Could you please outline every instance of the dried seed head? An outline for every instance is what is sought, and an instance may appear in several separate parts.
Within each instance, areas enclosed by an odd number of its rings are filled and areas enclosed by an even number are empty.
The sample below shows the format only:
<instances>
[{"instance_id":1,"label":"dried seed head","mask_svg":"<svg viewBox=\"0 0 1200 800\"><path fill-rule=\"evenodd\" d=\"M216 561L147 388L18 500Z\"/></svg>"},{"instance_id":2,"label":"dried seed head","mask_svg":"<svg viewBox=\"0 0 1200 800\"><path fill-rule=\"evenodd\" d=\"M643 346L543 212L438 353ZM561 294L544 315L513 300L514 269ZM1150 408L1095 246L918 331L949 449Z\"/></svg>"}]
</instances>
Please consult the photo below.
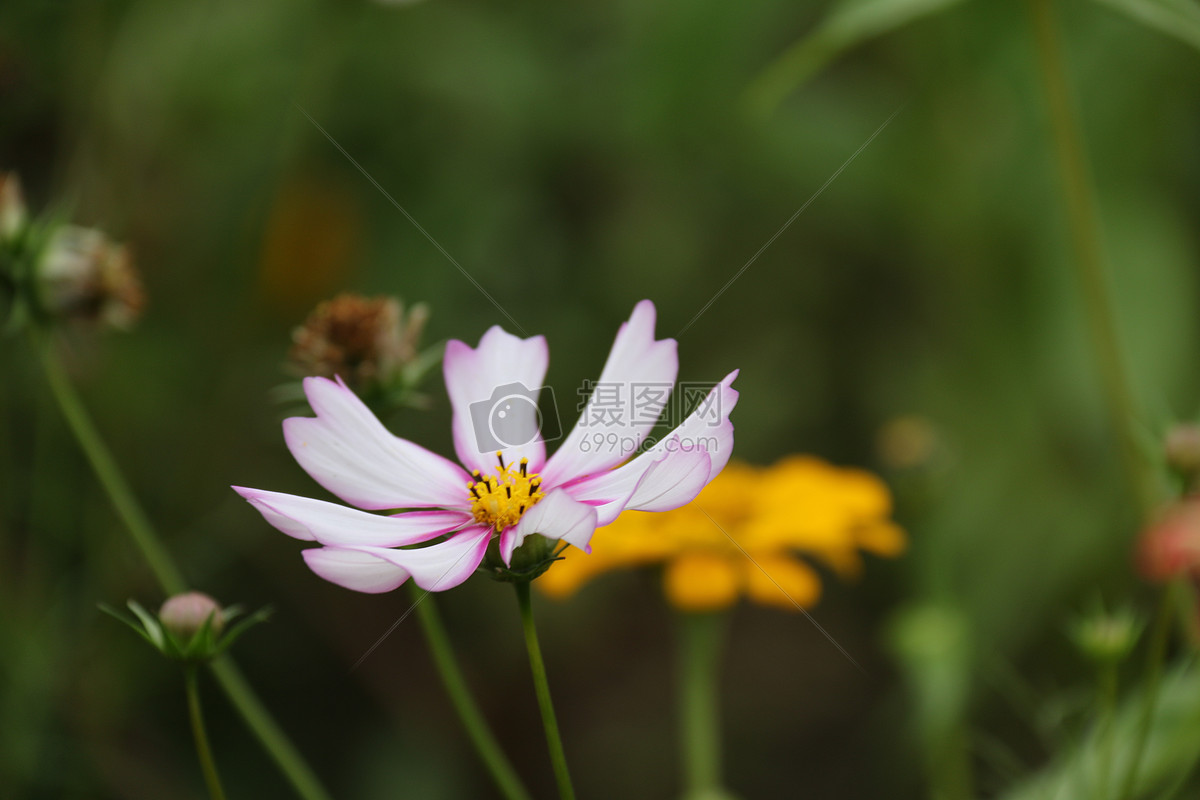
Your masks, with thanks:
<instances>
[{"instance_id":1,"label":"dried seed head","mask_svg":"<svg viewBox=\"0 0 1200 800\"><path fill-rule=\"evenodd\" d=\"M417 356L420 336L428 313L423 305L414 306L406 316L399 300L380 296L372 298L347 293L321 303L309 316L303 325L295 329L289 359L292 370L301 375L339 376L354 388L389 382L396 373Z\"/></svg>"},{"instance_id":2,"label":"dried seed head","mask_svg":"<svg viewBox=\"0 0 1200 800\"><path fill-rule=\"evenodd\" d=\"M69 225L65 225L53 230L38 268L40 298L45 311L53 317L85 320L123 329L131 327L139 315L144 304L144 295L140 281L127 248L111 240L100 230Z\"/></svg>"}]
</instances>

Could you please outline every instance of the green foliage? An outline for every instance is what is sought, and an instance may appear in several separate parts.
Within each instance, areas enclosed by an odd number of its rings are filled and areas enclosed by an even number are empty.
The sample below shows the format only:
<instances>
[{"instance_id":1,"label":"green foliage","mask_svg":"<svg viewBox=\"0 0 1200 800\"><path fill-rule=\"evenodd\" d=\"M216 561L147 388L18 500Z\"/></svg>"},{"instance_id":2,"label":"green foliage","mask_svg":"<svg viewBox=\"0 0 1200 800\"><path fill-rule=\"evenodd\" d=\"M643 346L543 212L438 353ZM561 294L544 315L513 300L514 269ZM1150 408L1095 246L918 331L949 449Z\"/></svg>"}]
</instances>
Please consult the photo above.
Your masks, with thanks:
<instances>
[{"instance_id":1,"label":"green foliage","mask_svg":"<svg viewBox=\"0 0 1200 800\"><path fill-rule=\"evenodd\" d=\"M483 797L489 782L470 761L409 620L352 673L348 668L408 607L403 599L352 595L315 579L287 541L233 495L229 483L318 494L288 454L272 399L293 329L316 303L346 288L429 302L430 340L474 340L504 317L293 107L297 101L531 334L547 334L553 352L548 378L569 426L580 378L598 375L615 326L643 296L657 301L661 334L674 336L903 101L909 105L681 337L681 377L705 381L739 366L738 456L764 464L796 451L883 471L913 545L903 562L869 563L860 583L828 591L812 615L868 669L862 678L801 617L739 611L725 679L727 783L746 797L925 797L929 768L973 769L987 790L1001 780L971 747L989 730L1052 790L1069 780L1085 669L1062 635L1066 619L1096 590L1145 606L1129 562L1139 520L1123 481L1074 280L1024 3L862 2L808 6L770 2L537 4L519 9L435 0L414 4L221 1L191 8L139 0L107 3L0 3L0 166L21 171L34 209L72 200L71 219L131 244L150 296L140 328L124 335L63 330L64 351L86 403L190 582L281 609L284 620L239 643L238 662L338 796L392 798L401 784L420 796ZM18 797L127 797L134 783L163 798L195 797L187 733L160 700L178 688L131 638L95 621L96 598L149 595L152 581L57 415L21 339L6 336L0 343L0 779ZM1191 417L1200 402L1198 60L1092 3L1062 3L1068 69L1093 165L1122 338L1154 460L1166 421ZM656 586L631 574L538 609L573 771L589 797L670 796L679 787L670 754L669 658ZM475 579L444 598L446 621L489 719L505 719L513 742L538 741L507 588ZM1198 746L1189 672L1170 677L1147 757L1146 787L1185 766ZM937 438L938 463L898 469L876 456L876 432L897 415L920 417ZM395 433L449 454L448 402L431 367L428 412L399 411L388 420ZM283 797L290 790L258 757L221 760L240 796ZM1194 44L1194 4L1128 0L1119 7ZM217 755L245 744L242 725L216 694L209 710ZM995 664L1011 664L1036 701L1019 713L987 683ZM533 747L512 752L522 774L545 766ZM735 113L747 100L779 110L768 119ZM889 618L904 646L885 650L878 640ZM1137 703L1138 676L1127 675L1125 709ZM1041 711L1068 708L1044 725L1026 724ZM162 761L135 758L149 740Z\"/></svg>"},{"instance_id":2,"label":"green foliage","mask_svg":"<svg viewBox=\"0 0 1200 800\"><path fill-rule=\"evenodd\" d=\"M806 82L827 65L855 46L929 15L940 13L964 0L837 0L814 30L794 44L755 79L748 90L747 98L752 111L763 114L773 111L786 96Z\"/></svg>"},{"instance_id":3,"label":"green foliage","mask_svg":"<svg viewBox=\"0 0 1200 800\"><path fill-rule=\"evenodd\" d=\"M1200 677L1193 663L1184 663L1177 666L1166 676L1155 714L1154 723L1132 796L1165 800L1183 796L1179 792L1200 759ZM1043 769L1031 775L1001 795L1002 800L1039 800L1050 797L1094 797L1097 771L1103 768L1121 776L1129 765L1130 750L1123 746L1106 762L1105 730L1095 729L1073 746L1068 748ZM1127 744L1135 737L1144 700L1142 693L1133 693L1119 710L1115 724L1115 740Z\"/></svg>"},{"instance_id":4,"label":"green foliage","mask_svg":"<svg viewBox=\"0 0 1200 800\"><path fill-rule=\"evenodd\" d=\"M1096 1L1126 15L1131 19L1141 24L1177 39L1195 49L1200 49L1200 6L1193 0L1098 0Z\"/></svg>"}]
</instances>

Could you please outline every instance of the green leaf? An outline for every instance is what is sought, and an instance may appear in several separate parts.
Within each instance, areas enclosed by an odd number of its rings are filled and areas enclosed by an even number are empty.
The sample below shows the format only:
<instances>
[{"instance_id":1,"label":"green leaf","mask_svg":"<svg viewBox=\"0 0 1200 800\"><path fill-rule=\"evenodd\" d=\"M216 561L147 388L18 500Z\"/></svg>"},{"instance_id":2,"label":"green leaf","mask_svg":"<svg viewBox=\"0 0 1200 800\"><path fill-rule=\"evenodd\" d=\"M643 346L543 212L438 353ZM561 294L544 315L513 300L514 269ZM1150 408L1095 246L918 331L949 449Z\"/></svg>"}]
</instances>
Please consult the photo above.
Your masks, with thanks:
<instances>
[{"instance_id":1,"label":"green leaf","mask_svg":"<svg viewBox=\"0 0 1200 800\"><path fill-rule=\"evenodd\" d=\"M1126 15L1135 21L1155 30L1173 37L1200 51L1200 6L1192 0L1098 0L1096 1Z\"/></svg>"},{"instance_id":2,"label":"green leaf","mask_svg":"<svg viewBox=\"0 0 1200 800\"><path fill-rule=\"evenodd\" d=\"M147 632L141 623L137 620L128 618L120 612L104 603L99 603L97 608L127 626L151 645L157 648L159 645Z\"/></svg>"},{"instance_id":3,"label":"green leaf","mask_svg":"<svg viewBox=\"0 0 1200 800\"><path fill-rule=\"evenodd\" d=\"M1185 664L1170 671L1164 678L1144 756L1140 764L1134 796L1140 797L1178 781L1194 768L1200 748L1200 678L1194 666ZM1041 800L1052 797L1073 798L1090 796L1087 783L1094 776L1097 765L1108 762L1108 752L1103 730L1093 730L1078 746L1063 753L1057 759L1004 794L1001 800ZM1132 741L1140 724L1144 693L1144 689L1132 693L1122 706L1115 721L1115 740L1120 743ZM1108 764L1111 775L1123 777L1129 766L1129 748L1121 747Z\"/></svg>"},{"instance_id":4,"label":"green leaf","mask_svg":"<svg viewBox=\"0 0 1200 800\"><path fill-rule=\"evenodd\" d=\"M148 612L134 600L129 599L126 606L138 617L151 641L158 649L164 650L166 643L166 637L162 628L156 617Z\"/></svg>"},{"instance_id":5,"label":"green leaf","mask_svg":"<svg viewBox=\"0 0 1200 800\"><path fill-rule=\"evenodd\" d=\"M786 96L851 47L920 18L944 10L964 0L842 0L835 5L812 33L798 41L754 79L747 91L747 101L751 111L763 115L771 113Z\"/></svg>"},{"instance_id":6,"label":"green leaf","mask_svg":"<svg viewBox=\"0 0 1200 800\"><path fill-rule=\"evenodd\" d=\"M217 611L213 611L205 619L201 626L183 647L180 654L182 659L188 661L204 660L210 657L214 650L214 636L212 627Z\"/></svg>"},{"instance_id":7,"label":"green leaf","mask_svg":"<svg viewBox=\"0 0 1200 800\"><path fill-rule=\"evenodd\" d=\"M237 639L251 627L267 620L273 612L272 608L267 606L246 617L231 627L217 643L212 653L214 657L225 652Z\"/></svg>"}]
</instances>

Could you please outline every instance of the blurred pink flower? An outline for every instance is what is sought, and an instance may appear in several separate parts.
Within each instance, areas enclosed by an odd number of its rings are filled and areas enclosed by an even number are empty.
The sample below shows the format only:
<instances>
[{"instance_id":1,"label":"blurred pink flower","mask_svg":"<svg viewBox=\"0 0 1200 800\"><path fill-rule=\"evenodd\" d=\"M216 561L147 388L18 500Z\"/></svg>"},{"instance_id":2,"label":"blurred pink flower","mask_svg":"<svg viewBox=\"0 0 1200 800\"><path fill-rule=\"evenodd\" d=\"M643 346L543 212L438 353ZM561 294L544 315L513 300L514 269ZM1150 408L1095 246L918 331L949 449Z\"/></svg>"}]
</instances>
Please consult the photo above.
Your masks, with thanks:
<instances>
[{"instance_id":1,"label":"blurred pink flower","mask_svg":"<svg viewBox=\"0 0 1200 800\"><path fill-rule=\"evenodd\" d=\"M282 533L322 545L302 552L310 568L320 577L355 591L378 593L394 590L411 577L424 590L441 591L462 583L479 567L494 536L505 565L528 536L536 534L587 550L594 530L615 520L623 510L666 511L690 502L724 467L733 449L733 427L728 418L739 396L731 385L738 372L730 373L680 425L638 456L629 459L647 437L667 401L679 368L674 339L655 340L655 307L643 300L621 327L596 386L657 387L663 390L638 404L637 414L605 414L599 390L594 391L574 429L548 460L539 427L537 394L549 363L545 337L522 339L493 326L474 349L459 340L447 343L443 372L453 410L452 429L458 464L388 432L357 396L341 382L310 376L303 384L316 418L296 417L284 421L285 440L296 461L322 486L356 508L299 496L239 487L233 487Z\"/></svg>"},{"instance_id":2,"label":"blurred pink flower","mask_svg":"<svg viewBox=\"0 0 1200 800\"><path fill-rule=\"evenodd\" d=\"M1140 571L1144 577L1151 581L1164 582L1176 577L1183 576L1195 580L1200 578L1200 498L1193 496L1175 503L1156 521L1149 525L1140 535L1137 551L1137 558Z\"/></svg>"}]
</instances>

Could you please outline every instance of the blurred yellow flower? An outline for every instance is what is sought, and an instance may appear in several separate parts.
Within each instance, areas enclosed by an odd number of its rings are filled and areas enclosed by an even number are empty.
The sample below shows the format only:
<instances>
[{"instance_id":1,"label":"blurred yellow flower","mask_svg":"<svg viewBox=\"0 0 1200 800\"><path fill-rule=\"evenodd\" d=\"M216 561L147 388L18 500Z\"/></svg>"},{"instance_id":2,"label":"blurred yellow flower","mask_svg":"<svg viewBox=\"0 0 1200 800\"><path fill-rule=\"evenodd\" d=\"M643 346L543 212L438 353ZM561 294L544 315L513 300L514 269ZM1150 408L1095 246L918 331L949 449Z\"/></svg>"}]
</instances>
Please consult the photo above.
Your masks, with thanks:
<instances>
[{"instance_id":1,"label":"blurred yellow flower","mask_svg":"<svg viewBox=\"0 0 1200 800\"><path fill-rule=\"evenodd\" d=\"M685 611L712 611L730 606L743 594L756 602L793 610L815 604L821 593L821 581L816 571L799 554L811 556L844 577L854 577L862 567L860 551L891 558L903 552L907 544L904 532L890 520L891 500L887 487L875 476L863 470L836 467L812 456L789 456L767 468L734 461L692 502L674 511L656 514L625 514L593 535L591 555L569 547L565 557L535 583L550 597L567 597L596 575L616 569L664 562L664 589L671 604Z\"/></svg>"}]
</instances>

